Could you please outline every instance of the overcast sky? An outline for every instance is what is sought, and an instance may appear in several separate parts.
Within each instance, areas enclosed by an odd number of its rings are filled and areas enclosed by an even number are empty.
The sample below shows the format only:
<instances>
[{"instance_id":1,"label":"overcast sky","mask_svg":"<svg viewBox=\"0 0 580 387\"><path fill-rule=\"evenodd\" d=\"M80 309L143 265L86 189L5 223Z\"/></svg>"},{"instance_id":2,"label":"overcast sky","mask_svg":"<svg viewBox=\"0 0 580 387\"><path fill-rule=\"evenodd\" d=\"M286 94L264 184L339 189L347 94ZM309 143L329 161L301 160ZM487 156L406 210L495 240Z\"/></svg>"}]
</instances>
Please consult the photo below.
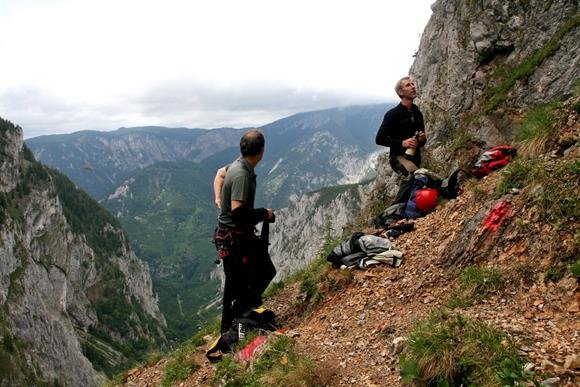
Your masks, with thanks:
<instances>
[{"instance_id":1,"label":"overcast sky","mask_svg":"<svg viewBox=\"0 0 580 387\"><path fill-rule=\"evenodd\" d=\"M431 0L390 1L386 0L163 0L0 0L0 116L23 127L25 137L82 130L112 130L124 126L158 125L162 126L200 128L259 126L297 112L347 105L395 101L394 83L409 70L423 30L431 14Z\"/></svg>"}]
</instances>

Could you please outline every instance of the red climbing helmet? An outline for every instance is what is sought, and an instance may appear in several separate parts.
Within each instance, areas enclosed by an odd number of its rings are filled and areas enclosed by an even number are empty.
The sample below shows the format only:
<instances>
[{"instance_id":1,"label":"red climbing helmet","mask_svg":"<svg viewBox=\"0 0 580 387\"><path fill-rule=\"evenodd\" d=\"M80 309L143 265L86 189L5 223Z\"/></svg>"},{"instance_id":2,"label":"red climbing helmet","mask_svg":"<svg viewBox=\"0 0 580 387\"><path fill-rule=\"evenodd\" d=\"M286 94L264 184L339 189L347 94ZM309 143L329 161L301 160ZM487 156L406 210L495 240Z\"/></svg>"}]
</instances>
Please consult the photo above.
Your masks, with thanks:
<instances>
[{"instance_id":1,"label":"red climbing helmet","mask_svg":"<svg viewBox=\"0 0 580 387\"><path fill-rule=\"evenodd\" d=\"M438 190L431 188L425 188L417 191L415 199L416 199L416 206L420 211L425 213L431 211L436 207L438 198Z\"/></svg>"}]
</instances>

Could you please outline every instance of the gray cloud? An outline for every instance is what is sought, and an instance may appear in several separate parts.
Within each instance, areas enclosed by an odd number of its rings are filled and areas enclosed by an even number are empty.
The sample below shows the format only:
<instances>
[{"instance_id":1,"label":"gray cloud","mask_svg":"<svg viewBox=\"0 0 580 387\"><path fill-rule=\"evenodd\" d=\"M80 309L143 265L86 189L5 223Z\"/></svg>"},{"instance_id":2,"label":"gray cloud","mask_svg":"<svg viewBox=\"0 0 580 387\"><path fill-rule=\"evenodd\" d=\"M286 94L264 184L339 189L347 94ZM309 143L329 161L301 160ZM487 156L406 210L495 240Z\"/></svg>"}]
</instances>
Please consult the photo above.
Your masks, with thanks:
<instances>
[{"instance_id":1,"label":"gray cloud","mask_svg":"<svg viewBox=\"0 0 580 387\"><path fill-rule=\"evenodd\" d=\"M300 89L283 85L262 83L245 86L234 86L230 87L216 86L196 82L176 83L169 82L155 87L148 90L141 96L137 100L140 105L155 112L173 111L175 109L186 110L228 110L235 111L268 110L273 111L288 110L301 111L353 104L378 102L375 99L359 95L341 93L332 90L316 91L309 89Z\"/></svg>"},{"instance_id":2,"label":"gray cloud","mask_svg":"<svg viewBox=\"0 0 580 387\"><path fill-rule=\"evenodd\" d=\"M82 130L113 130L122 126L158 125L172 127L176 126L206 128L229 126L237 127L260 126L281 118L298 112L358 104L385 102L373 97L341 93L335 90L319 90L300 89L278 84L255 84L244 87L229 87L217 86L196 82L166 82L147 89L142 94L98 104L92 104L81 101L68 101L32 87L7 90L0 94L0 115L23 127L26 138L45 134L64 133Z\"/></svg>"}]
</instances>

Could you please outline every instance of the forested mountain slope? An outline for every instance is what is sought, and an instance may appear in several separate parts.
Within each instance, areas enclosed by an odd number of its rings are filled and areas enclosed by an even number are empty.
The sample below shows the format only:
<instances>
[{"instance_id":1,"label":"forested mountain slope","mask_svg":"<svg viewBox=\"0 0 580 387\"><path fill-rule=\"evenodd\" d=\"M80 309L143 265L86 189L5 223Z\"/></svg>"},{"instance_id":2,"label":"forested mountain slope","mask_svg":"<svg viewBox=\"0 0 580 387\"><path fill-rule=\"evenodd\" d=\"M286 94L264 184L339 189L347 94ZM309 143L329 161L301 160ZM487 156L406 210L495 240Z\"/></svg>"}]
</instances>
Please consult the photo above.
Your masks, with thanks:
<instances>
[{"instance_id":1,"label":"forested mountain slope","mask_svg":"<svg viewBox=\"0 0 580 387\"><path fill-rule=\"evenodd\" d=\"M147 350L163 347L166 343L163 331L165 322L153 293L148 267L136 257L128 245L127 239L117 220L63 175L40 164L23 142L22 129L0 118L0 338L0 385L99 385L108 376L142 358Z\"/></svg>"}]
</instances>

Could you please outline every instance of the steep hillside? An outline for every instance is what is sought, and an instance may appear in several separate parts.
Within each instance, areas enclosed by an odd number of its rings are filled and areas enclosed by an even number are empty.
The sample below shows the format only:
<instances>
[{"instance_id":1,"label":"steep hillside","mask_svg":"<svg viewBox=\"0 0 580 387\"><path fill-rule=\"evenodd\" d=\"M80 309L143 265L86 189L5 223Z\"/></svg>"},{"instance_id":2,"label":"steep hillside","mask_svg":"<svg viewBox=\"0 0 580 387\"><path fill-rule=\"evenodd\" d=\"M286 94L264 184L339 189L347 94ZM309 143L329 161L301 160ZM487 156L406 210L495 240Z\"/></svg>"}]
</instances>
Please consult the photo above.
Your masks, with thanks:
<instances>
[{"instance_id":1,"label":"steep hillside","mask_svg":"<svg viewBox=\"0 0 580 387\"><path fill-rule=\"evenodd\" d=\"M377 129L389 105L371 105L349 107L297 114L291 117L267 125L262 128L266 136L266 156L257 168L259 183L263 189L257 193L257 201L265 206L276 208L286 206L290 198L312 191L331 186L356 183L373 176L378 149L374 141Z\"/></svg>"},{"instance_id":2,"label":"steep hillside","mask_svg":"<svg viewBox=\"0 0 580 387\"><path fill-rule=\"evenodd\" d=\"M203 340L191 340L186 353L180 352L150 368L136 369L126 376L128 384L137 385L163 380L181 385L357 385L513 385L518 381L532 385L577 385L580 360L578 355L580 250L578 225L579 159L579 29L578 2L568 0L542 1L474 1L438 0L432 5L433 15L427 26L411 72L417 82L429 138L424 166L444 174L459 166L468 169L485 147L506 143L516 145L520 155L507 167L482 180L462 181L464 192L455 200L440 204L436 211L414 222L416 230L393 241L405 256L400 268L380 267L354 272L329 268L323 257L333 243L326 243L318 261L274 287L267 305L277 312L288 329L253 365L238 364L231 355L215 366L203 361ZM374 233L368 221L387 205L396 180L381 157L377 176L353 227ZM506 210L497 229L484 226L494 207ZM173 372L194 360L201 367L196 372ZM324 227L317 236L324 241Z\"/></svg>"},{"instance_id":3,"label":"steep hillside","mask_svg":"<svg viewBox=\"0 0 580 387\"><path fill-rule=\"evenodd\" d=\"M139 260L128 247L127 240L116 219L71 183L65 176L38 163L23 142L21 128L0 118L0 339L0 385L79 385L96 386L104 380L104 373L110 375L141 358L146 350L162 346L166 342L162 330L165 323L152 290L148 267Z\"/></svg>"},{"instance_id":4,"label":"steep hillside","mask_svg":"<svg viewBox=\"0 0 580 387\"><path fill-rule=\"evenodd\" d=\"M329 267L324 258L329 246L321 251L317 262L277 286L266 305L276 311L288 332L272 337L270 346L252 366L234 361L229 355L214 366L204 359L203 353L215 335L215 330L202 341L199 335L170 358L161 360L149 368L134 369L122 378L131 386L166 383L182 386L219 385L267 385L396 386L406 384L511 386L517 381L530 385L557 386L577 385L580 366L579 346L580 262L578 188L580 184L580 121L580 98L576 97L555 110L547 128L553 141L546 142L540 137L519 144L520 154L511 164L481 180L468 180L463 183L464 191L457 199L440 204L434 212L413 222L416 229L393 240L397 249L405 254L401 267L376 266L366 270L342 270ZM497 228L486 227L486 221L493 208L503 201L509 210ZM527 114L522 129L535 121L533 114Z\"/></svg>"},{"instance_id":5,"label":"steep hillside","mask_svg":"<svg viewBox=\"0 0 580 387\"><path fill-rule=\"evenodd\" d=\"M160 307L167 320L168 326L168 336L181 341L207 323L209 318L217 314L216 309L200 310L203 305L210 304L219 294L219 282L210 278L210 272L214 269L215 249L211 242L212 234L216 221L217 211L214 205L211 185L213 177L198 164L193 162L160 162L140 170L116 190L103 203L119 220L130 237L132 246L139 257L149 263L152 271L153 286L160 299Z\"/></svg>"}]
</instances>

